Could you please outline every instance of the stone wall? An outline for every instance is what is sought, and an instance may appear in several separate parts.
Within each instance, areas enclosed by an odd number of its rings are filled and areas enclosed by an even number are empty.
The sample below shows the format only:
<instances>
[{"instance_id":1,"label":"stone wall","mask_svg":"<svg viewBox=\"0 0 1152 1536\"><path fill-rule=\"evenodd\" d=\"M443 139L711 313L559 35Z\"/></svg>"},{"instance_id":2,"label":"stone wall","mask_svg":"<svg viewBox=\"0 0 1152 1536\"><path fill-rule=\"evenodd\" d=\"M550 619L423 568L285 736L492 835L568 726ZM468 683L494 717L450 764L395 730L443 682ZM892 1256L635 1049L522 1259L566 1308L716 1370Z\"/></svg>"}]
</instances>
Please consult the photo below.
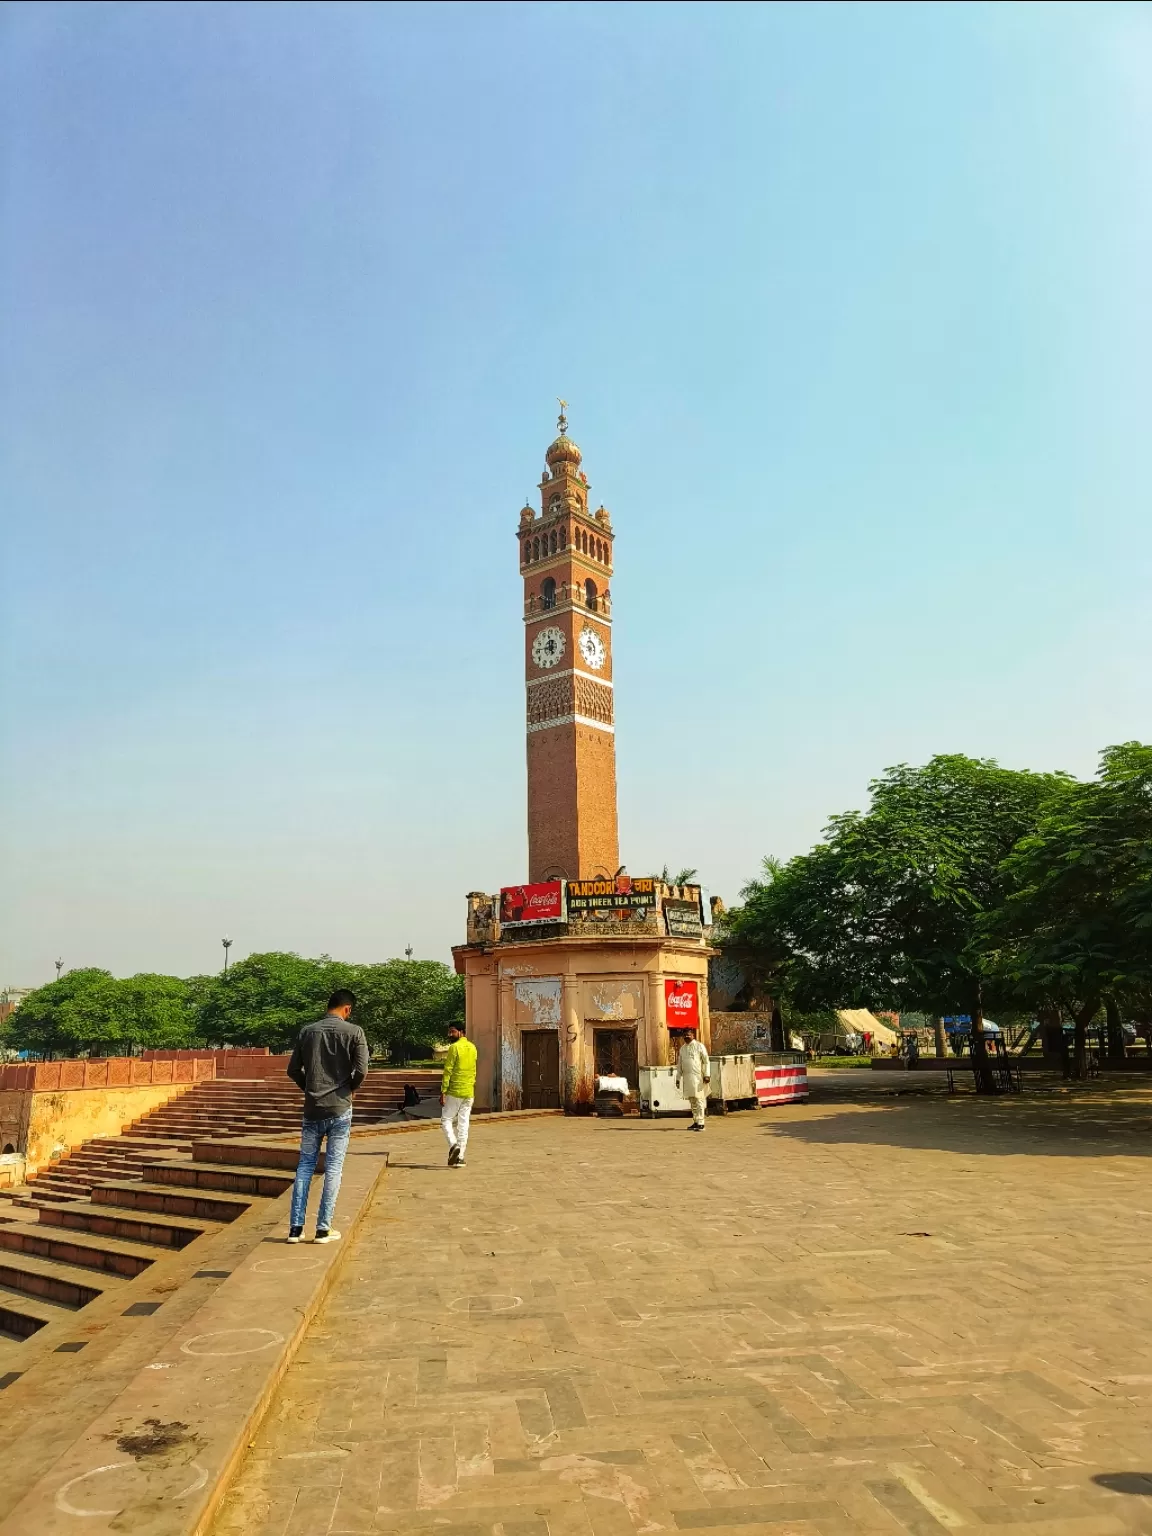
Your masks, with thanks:
<instances>
[{"instance_id":1,"label":"stone wall","mask_svg":"<svg viewBox=\"0 0 1152 1536\"><path fill-rule=\"evenodd\" d=\"M158 1107L185 1093L193 1085L172 1083L120 1088L63 1090L55 1092L0 1090L0 1155L8 1149L25 1157L29 1176L87 1140L101 1136L117 1135L126 1126Z\"/></svg>"},{"instance_id":2,"label":"stone wall","mask_svg":"<svg viewBox=\"0 0 1152 1536\"><path fill-rule=\"evenodd\" d=\"M711 1055L739 1054L771 1050L771 1015L767 1013L711 1011Z\"/></svg>"}]
</instances>

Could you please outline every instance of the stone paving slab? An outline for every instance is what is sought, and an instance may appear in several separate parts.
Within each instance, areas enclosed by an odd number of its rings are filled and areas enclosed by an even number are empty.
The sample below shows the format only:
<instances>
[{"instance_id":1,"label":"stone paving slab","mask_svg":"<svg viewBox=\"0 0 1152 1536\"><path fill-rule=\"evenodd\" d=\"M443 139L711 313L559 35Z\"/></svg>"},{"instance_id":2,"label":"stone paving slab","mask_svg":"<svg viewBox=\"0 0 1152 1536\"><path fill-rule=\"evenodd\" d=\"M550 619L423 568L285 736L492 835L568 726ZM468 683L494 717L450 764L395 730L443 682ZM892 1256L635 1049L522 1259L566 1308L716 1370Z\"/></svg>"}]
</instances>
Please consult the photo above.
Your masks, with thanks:
<instances>
[{"instance_id":1,"label":"stone paving slab","mask_svg":"<svg viewBox=\"0 0 1152 1536\"><path fill-rule=\"evenodd\" d=\"M1152 1531L1152 1197L1152 1093L1096 1084L1039 1097L990 1101L861 1093L710 1120L702 1137L673 1121L551 1119L474 1127L466 1170L448 1171L435 1138L394 1146L389 1180L378 1191L354 1249L287 1373L213 1528L215 1536L343 1536L370 1532L456 1536L598 1536L687 1531L784 1536L972 1531L975 1536L1109 1536Z\"/></svg>"},{"instance_id":2,"label":"stone paving slab","mask_svg":"<svg viewBox=\"0 0 1152 1536\"><path fill-rule=\"evenodd\" d=\"M329 1246L286 1246L289 1193L268 1204L266 1217L277 1229L255 1244L177 1329L155 1337L153 1354L88 1425L74 1424L70 1443L0 1525L1 1536L55 1536L79 1530L94 1536L130 1531L136 1536L189 1536L205 1530L234 1466L354 1239L355 1230L387 1165L387 1151L353 1150L346 1160L336 1217L345 1239ZM314 1207L319 1198L319 1180L310 1198Z\"/></svg>"}]
</instances>

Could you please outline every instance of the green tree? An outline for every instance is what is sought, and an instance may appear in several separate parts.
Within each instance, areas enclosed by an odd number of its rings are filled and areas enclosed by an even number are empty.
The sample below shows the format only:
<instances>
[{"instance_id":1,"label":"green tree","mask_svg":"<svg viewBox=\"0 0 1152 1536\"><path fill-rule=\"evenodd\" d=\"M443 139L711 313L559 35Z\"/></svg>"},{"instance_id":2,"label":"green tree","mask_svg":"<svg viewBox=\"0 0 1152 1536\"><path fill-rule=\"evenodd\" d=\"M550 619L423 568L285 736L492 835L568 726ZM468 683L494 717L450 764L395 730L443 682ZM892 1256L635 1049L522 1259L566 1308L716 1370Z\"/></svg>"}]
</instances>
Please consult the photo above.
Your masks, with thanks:
<instances>
[{"instance_id":1,"label":"green tree","mask_svg":"<svg viewBox=\"0 0 1152 1536\"><path fill-rule=\"evenodd\" d=\"M98 996L106 983L113 980L110 972L97 968L80 968L66 973L57 980L33 991L24 999L9 1021L8 1039L12 1048L29 1052L47 1059L75 1052L79 1042L88 1038L87 1030L99 1035L101 1013Z\"/></svg>"},{"instance_id":2,"label":"green tree","mask_svg":"<svg viewBox=\"0 0 1152 1536\"><path fill-rule=\"evenodd\" d=\"M668 885L677 886L694 883L699 871L693 867L684 867L674 873L666 863L661 872L656 878Z\"/></svg>"},{"instance_id":3,"label":"green tree","mask_svg":"<svg viewBox=\"0 0 1152 1536\"><path fill-rule=\"evenodd\" d=\"M13 1046L48 1057L85 1051L106 1054L130 1054L134 1048L183 1047L194 1038L196 1019L185 982L173 976L146 974L117 980L107 970L87 968L72 971L28 996L12 1018L8 1039Z\"/></svg>"},{"instance_id":4,"label":"green tree","mask_svg":"<svg viewBox=\"0 0 1152 1536\"><path fill-rule=\"evenodd\" d=\"M983 914L981 930L986 975L1039 1010L1057 1010L1071 1018L1075 1026L1071 1076L1087 1075L1087 1028L1105 1006L1113 1033L1117 1033L1122 1004L1139 1013L1152 987L1152 746L1131 742L1104 750L1097 780L1071 785L1049 803L1037 826L1006 859L1001 872L1007 887L1002 905Z\"/></svg>"},{"instance_id":5,"label":"green tree","mask_svg":"<svg viewBox=\"0 0 1152 1536\"><path fill-rule=\"evenodd\" d=\"M465 981L443 963L428 960L392 959L382 963L358 966L350 983L358 998L354 1018L363 1028L374 1051L386 1052L390 1060L403 1063L444 1040L450 1023L464 1023Z\"/></svg>"},{"instance_id":6,"label":"green tree","mask_svg":"<svg viewBox=\"0 0 1152 1536\"><path fill-rule=\"evenodd\" d=\"M766 972L776 973L794 1006L804 1012L852 1005L973 1016L972 1055L980 1090L995 1089L982 1031L986 973L977 941L982 917L1000 906L1005 894L1004 861L1022 838L1035 830L1045 806L1069 790L1068 777L1016 771L959 755L940 755L922 767L896 766L870 786L870 809L833 817L822 845L782 866L772 866L746 891L744 908L725 917L734 948L754 954Z\"/></svg>"},{"instance_id":7,"label":"green tree","mask_svg":"<svg viewBox=\"0 0 1152 1536\"><path fill-rule=\"evenodd\" d=\"M200 1008L198 1030L202 1037L216 1044L264 1046L275 1052L290 1049L301 1027L323 1016L328 997L339 987L354 987L357 968L325 957L308 959L287 951L248 955L210 985Z\"/></svg>"},{"instance_id":8,"label":"green tree","mask_svg":"<svg viewBox=\"0 0 1152 1536\"><path fill-rule=\"evenodd\" d=\"M186 981L162 974L142 973L113 983L112 1014L115 1030L109 1035L128 1053L135 1046L151 1049L185 1048L194 1042L197 1029L196 1011Z\"/></svg>"}]
</instances>

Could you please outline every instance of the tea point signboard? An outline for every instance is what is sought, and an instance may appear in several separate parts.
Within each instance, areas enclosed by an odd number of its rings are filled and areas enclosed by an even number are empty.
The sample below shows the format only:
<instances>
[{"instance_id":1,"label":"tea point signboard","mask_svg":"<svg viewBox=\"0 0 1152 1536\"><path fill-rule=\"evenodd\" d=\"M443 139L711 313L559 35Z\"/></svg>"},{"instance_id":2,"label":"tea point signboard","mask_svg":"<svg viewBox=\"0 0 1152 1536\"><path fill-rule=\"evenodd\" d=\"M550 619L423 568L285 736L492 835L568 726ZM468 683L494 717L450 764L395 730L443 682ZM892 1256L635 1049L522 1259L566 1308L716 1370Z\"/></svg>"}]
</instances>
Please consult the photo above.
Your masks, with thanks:
<instances>
[{"instance_id":1,"label":"tea point signboard","mask_svg":"<svg viewBox=\"0 0 1152 1536\"><path fill-rule=\"evenodd\" d=\"M621 875L611 879L568 881L568 908L570 916L575 916L605 912L629 911L642 914L655 909L657 880L653 877L633 877Z\"/></svg>"}]
</instances>

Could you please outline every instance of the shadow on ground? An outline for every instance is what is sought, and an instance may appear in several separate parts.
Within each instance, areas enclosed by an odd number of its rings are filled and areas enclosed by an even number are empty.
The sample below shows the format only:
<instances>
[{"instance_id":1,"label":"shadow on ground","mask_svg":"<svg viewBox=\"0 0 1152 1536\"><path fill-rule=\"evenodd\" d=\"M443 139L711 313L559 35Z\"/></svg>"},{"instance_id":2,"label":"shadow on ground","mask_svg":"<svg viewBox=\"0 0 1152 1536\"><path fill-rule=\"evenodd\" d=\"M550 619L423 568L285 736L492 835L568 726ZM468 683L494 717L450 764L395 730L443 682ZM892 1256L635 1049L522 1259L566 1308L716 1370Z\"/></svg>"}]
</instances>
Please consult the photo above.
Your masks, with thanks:
<instances>
[{"instance_id":1,"label":"shadow on ground","mask_svg":"<svg viewBox=\"0 0 1152 1536\"><path fill-rule=\"evenodd\" d=\"M1128 1472L1098 1474L1092 1478L1093 1482L1114 1492L1144 1496L1152 1496L1152 1473Z\"/></svg>"},{"instance_id":2,"label":"shadow on ground","mask_svg":"<svg viewBox=\"0 0 1152 1536\"><path fill-rule=\"evenodd\" d=\"M813 1144L885 1145L947 1150L976 1155L1143 1156L1152 1152L1152 1087L1121 1082L1099 1082L1050 1088L1040 1093L990 1098L888 1094L813 1104L814 1113L792 1119L788 1108L761 1112L772 1117L761 1128L763 1135Z\"/></svg>"}]
</instances>

